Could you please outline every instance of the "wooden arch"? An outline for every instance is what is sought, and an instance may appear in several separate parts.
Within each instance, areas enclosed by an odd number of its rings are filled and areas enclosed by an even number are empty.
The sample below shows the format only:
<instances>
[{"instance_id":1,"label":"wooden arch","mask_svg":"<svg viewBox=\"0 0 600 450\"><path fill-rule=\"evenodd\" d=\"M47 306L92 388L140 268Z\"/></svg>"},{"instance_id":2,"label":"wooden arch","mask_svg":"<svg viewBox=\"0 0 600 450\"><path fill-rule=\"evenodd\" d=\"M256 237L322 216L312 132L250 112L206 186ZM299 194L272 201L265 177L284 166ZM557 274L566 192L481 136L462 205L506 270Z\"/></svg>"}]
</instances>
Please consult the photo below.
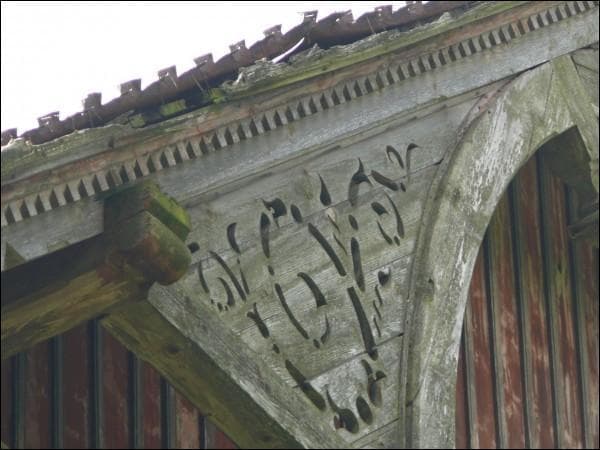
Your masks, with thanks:
<instances>
[{"instance_id":1,"label":"wooden arch","mask_svg":"<svg viewBox=\"0 0 600 450\"><path fill-rule=\"evenodd\" d=\"M469 127L458 146L445 162L431 188L425 213L428 217L420 231L411 281L410 298L414 299L409 346L405 362L408 367L406 396L403 403L406 407L400 425L407 438L406 445L410 447L433 448L454 446L456 368L464 313L472 270L487 225L503 192L516 173L535 152L552 139L566 132L578 138L568 148L550 144L546 151L552 164L567 182L578 180L575 187L582 196L598 192L598 129L596 113L580 80L571 58L564 56L521 75L504 88L491 106ZM568 169L577 168L577 177Z\"/></svg>"}]
</instances>

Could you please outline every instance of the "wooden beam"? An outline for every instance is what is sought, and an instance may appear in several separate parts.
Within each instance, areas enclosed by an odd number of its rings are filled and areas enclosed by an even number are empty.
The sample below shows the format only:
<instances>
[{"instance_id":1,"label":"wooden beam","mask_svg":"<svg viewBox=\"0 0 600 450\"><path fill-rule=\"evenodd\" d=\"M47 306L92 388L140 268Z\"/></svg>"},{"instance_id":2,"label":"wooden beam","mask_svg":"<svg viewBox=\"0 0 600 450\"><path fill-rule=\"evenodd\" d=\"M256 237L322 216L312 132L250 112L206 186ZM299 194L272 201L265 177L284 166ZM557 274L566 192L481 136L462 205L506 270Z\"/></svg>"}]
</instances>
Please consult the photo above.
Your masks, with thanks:
<instances>
[{"instance_id":1,"label":"wooden beam","mask_svg":"<svg viewBox=\"0 0 600 450\"><path fill-rule=\"evenodd\" d=\"M188 214L151 183L142 183L111 194L105 201L105 233L38 259L12 267L1 274L2 360L39 342L54 336L105 312L117 303L145 298L149 286L156 281L167 284L176 280L186 271L190 261L190 254L182 240L189 230Z\"/></svg>"},{"instance_id":2,"label":"wooden beam","mask_svg":"<svg viewBox=\"0 0 600 450\"><path fill-rule=\"evenodd\" d=\"M155 286L151 289L147 301L127 303L114 310L102 320L102 324L118 339L141 358L151 362L183 395L191 401L242 448L343 448L347 445L339 436L332 432L329 424L322 420L315 420L315 408L302 393L305 385L293 390L230 330L223 326L221 318L210 308L202 302L192 300L180 282L168 287Z\"/></svg>"}]
</instances>

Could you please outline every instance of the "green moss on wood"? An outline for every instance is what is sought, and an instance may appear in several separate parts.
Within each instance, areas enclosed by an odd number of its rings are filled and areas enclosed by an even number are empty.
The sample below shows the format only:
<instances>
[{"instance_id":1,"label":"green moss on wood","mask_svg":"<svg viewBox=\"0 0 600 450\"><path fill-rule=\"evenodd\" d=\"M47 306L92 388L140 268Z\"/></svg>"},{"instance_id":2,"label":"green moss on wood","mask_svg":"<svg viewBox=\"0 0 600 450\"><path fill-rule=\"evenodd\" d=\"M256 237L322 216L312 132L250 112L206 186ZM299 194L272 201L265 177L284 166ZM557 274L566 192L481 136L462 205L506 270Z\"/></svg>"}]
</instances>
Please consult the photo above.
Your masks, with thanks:
<instances>
[{"instance_id":1,"label":"green moss on wood","mask_svg":"<svg viewBox=\"0 0 600 450\"><path fill-rule=\"evenodd\" d=\"M272 77L265 77L255 83L246 84L239 87L229 87L223 86L223 89L216 89L211 91L211 98L218 103L244 98L283 87L378 57L386 54L404 49L426 40L438 37L442 34L458 28L466 26L492 16L529 3L524 1L512 2L489 2L468 11L456 20L445 21L405 32L391 32L378 34L374 39L346 47L336 47L321 53L319 58L296 67L291 67ZM346 49L351 47L352 51Z\"/></svg>"},{"instance_id":2,"label":"green moss on wood","mask_svg":"<svg viewBox=\"0 0 600 450\"><path fill-rule=\"evenodd\" d=\"M142 211L147 211L159 220L181 239L185 240L191 228L191 222L188 213L172 198L161 192L159 187L153 182L146 180L133 185L125 185L109 192L103 196L99 196L99 199L105 198L105 226L117 226L122 221Z\"/></svg>"},{"instance_id":3,"label":"green moss on wood","mask_svg":"<svg viewBox=\"0 0 600 450\"><path fill-rule=\"evenodd\" d=\"M159 220L147 211L142 211L126 221L119 223L119 227L114 232L114 237L117 247L128 263L142 273L147 280L151 282L156 281L162 284L170 284L178 280L186 273L191 261L191 255L184 242Z\"/></svg>"},{"instance_id":4,"label":"green moss on wood","mask_svg":"<svg viewBox=\"0 0 600 450\"><path fill-rule=\"evenodd\" d=\"M176 100L178 101L171 102L161 106L159 110L161 115L166 118L184 112L187 108L185 100Z\"/></svg>"}]
</instances>

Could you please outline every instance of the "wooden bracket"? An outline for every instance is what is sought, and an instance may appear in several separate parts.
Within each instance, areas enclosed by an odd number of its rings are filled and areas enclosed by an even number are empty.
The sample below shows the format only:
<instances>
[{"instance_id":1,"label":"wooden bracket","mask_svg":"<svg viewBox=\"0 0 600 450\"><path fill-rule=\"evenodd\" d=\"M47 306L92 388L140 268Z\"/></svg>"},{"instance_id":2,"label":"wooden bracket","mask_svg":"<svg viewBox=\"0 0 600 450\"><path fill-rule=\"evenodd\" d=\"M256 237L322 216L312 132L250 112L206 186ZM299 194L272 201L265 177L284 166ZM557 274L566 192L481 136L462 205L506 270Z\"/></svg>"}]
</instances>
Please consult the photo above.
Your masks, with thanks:
<instances>
[{"instance_id":1,"label":"wooden bracket","mask_svg":"<svg viewBox=\"0 0 600 450\"><path fill-rule=\"evenodd\" d=\"M114 247L110 259L118 262L117 266L125 263L139 272L146 280L166 285L177 281L186 271L191 261L191 256L184 242L191 228L189 214L172 199L160 191L157 185L151 182L143 182L131 188L116 193L105 200L104 217L105 233Z\"/></svg>"},{"instance_id":2,"label":"wooden bracket","mask_svg":"<svg viewBox=\"0 0 600 450\"><path fill-rule=\"evenodd\" d=\"M145 298L152 283L169 284L175 282L186 272L192 258L184 242L190 229L190 217L175 201L167 196L152 182L144 182L115 191L105 198L104 233L46 256L16 266L3 272L1 278L2 329L1 334L2 360L39 342L61 333L85 321L104 313L118 303Z\"/></svg>"}]
</instances>

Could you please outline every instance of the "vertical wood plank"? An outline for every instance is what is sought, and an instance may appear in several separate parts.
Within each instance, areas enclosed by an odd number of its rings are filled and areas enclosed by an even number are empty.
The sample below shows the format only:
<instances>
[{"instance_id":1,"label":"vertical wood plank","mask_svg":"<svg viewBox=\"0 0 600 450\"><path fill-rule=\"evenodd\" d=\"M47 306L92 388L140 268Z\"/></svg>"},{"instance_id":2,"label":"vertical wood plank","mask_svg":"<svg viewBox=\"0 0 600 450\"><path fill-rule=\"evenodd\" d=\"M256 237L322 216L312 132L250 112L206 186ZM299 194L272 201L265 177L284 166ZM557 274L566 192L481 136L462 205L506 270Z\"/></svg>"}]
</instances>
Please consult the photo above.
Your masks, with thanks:
<instances>
[{"instance_id":1,"label":"vertical wood plank","mask_svg":"<svg viewBox=\"0 0 600 450\"><path fill-rule=\"evenodd\" d=\"M600 429L599 416L599 327L599 258L600 260L598 248L594 249L589 245L582 250L582 259L586 267L591 268L591 270L586 270L585 275L584 284L586 288L585 315L586 319L585 323L586 347L588 358L588 371L587 375L589 382L589 396L587 402L590 426L590 434L591 448L600 448L599 429Z\"/></svg>"},{"instance_id":2,"label":"vertical wood plank","mask_svg":"<svg viewBox=\"0 0 600 450\"><path fill-rule=\"evenodd\" d=\"M469 431L468 416L468 405L466 388L465 345L464 327L463 327L457 372L456 401L456 448L463 449L469 448Z\"/></svg>"},{"instance_id":3,"label":"vertical wood plank","mask_svg":"<svg viewBox=\"0 0 600 450\"><path fill-rule=\"evenodd\" d=\"M144 413L143 431L144 437L144 448L149 449L158 449L162 448L161 433L161 414L160 375L155 369L148 364L144 364L143 369L143 407Z\"/></svg>"},{"instance_id":4,"label":"vertical wood plank","mask_svg":"<svg viewBox=\"0 0 600 450\"><path fill-rule=\"evenodd\" d=\"M64 447L69 449L74 448L89 448L91 444L90 430L91 426L91 397L90 393L91 381L91 361L89 349L90 345L88 330L88 325L84 324L73 329L63 335L63 344L64 366L63 379L65 388L63 392L63 407L64 427L63 431Z\"/></svg>"},{"instance_id":5,"label":"vertical wood plank","mask_svg":"<svg viewBox=\"0 0 600 450\"><path fill-rule=\"evenodd\" d=\"M521 348L516 298L516 290L513 267L513 246L511 234L511 222L508 196L504 195L498 204L489 225L487 242L488 254L488 271L490 296L488 300L492 309L491 322L493 334L496 388L498 403L497 412L500 438L499 446L503 448L523 448L525 444L523 393L521 382L521 365L519 356Z\"/></svg>"},{"instance_id":6,"label":"vertical wood plank","mask_svg":"<svg viewBox=\"0 0 600 450\"><path fill-rule=\"evenodd\" d=\"M130 365L130 402L132 429L131 431L133 444L133 448L137 449L144 448L144 428L143 424L144 420L143 401L143 362L132 353L128 351L128 357Z\"/></svg>"},{"instance_id":7,"label":"vertical wood plank","mask_svg":"<svg viewBox=\"0 0 600 450\"><path fill-rule=\"evenodd\" d=\"M25 410L27 358L25 353L19 353L13 357L14 364L13 365L13 428L12 432L13 436L14 447L20 449L25 447Z\"/></svg>"},{"instance_id":8,"label":"vertical wood plank","mask_svg":"<svg viewBox=\"0 0 600 450\"><path fill-rule=\"evenodd\" d=\"M103 358L103 336L104 332L98 319L89 322L88 326L89 340L90 344L89 349L91 356L91 390L92 412L91 428L92 448L105 448L104 441L104 388L103 375L104 367Z\"/></svg>"},{"instance_id":9,"label":"vertical wood plank","mask_svg":"<svg viewBox=\"0 0 600 450\"><path fill-rule=\"evenodd\" d=\"M174 401L175 399L176 431L176 444L177 448L186 449L194 449L200 447L200 439L199 416L198 411L187 399L177 392L175 391Z\"/></svg>"},{"instance_id":10,"label":"vertical wood plank","mask_svg":"<svg viewBox=\"0 0 600 450\"><path fill-rule=\"evenodd\" d=\"M567 234L568 218L575 219L573 195L567 196L563 182L551 175L537 156L528 162L509 187L507 195L501 199L492 219L483 245L488 289L487 300L492 302L488 325L492 333L492 371L495 376L497 408L495 412L501 440L497 443L509 447L598 447L598 250L583 241L571 242ZM476 262L465 319L461 347L457 383L456 447L464 447L469 442L474 447L485 447L480 441L479 426L475 421L490 420L478 410L481 391L480 380L481 355L475 351L483 347L476 324L481 323L481 311L473 310L472 302L481 295L481 281L477 281L479 269ZM467 439L463 430L468 418L472 419L473 435ZM466 407L460 396L467 396Z\"/></svg>"},{"instance_id":11,"label":"vertical wood plank","mask_svg":"<svg viewBox=\"0 0 600 450\"><path fill-rule=\"evenodd\" d=\"M1 429L0 438L3 443L10 447L14 447L12 428L13 428L13 395L13 391L12 387L13 383L13 358L9 358L1 362L1 396L0 400L1 412Z\"/></svg>"},{"instance_id":12,"label":"vertical wood plank","mask_svg":"<svg viewBox=\"0 0 600 450\"><path fill-rule=\"evenodd\" d=\"M593 246L585 241L572 241L570 245L571 249L571 263L572 271L575 275L572 279L572 283L574 295L574 304L575 328L579 359L579 369L582 403L582 414L584 430L584 440L586 448L598 448L598 430L599 426L598 417L598 374L598 275ZM574 191L569 191L567 199L568 215L571 220L576 219L576 207L577 201Z\"/></svg>"},{"instance_id":13,"label":"vertical wood plank","mask_svg":"<svg viewBox=\"0 0 600 450\"><path fill-rule=\"evenodd\" d=\"M63 335L53 337L50 341L51 351L51 381L52 385L51 398L52 412L51 410L52 424L52 448L64 448L64 413L63 370L64 366L63 349Z\"/></svg>"},{"instance_id":14,"label":"vertical wood plank","mask_svg":"<svg viewBox=\"0 0 600 450\"><path fill-rule=\"evenodd\" d=\"M236 449L238 448L234 442L228 438L228 436L224 433L215 425L209 420L205 418L202 418L204 433L203 439L202 448L207 449L218 449L223 450L232 449Z\"/></svg>"},{"instance_id":15,"label":"vertical wood plank","mask_svg":"<svg viewBox=\"0 0 600 450\"><path fill-rule=\"evenodd\" d=\"M521 170L520 176L514 181L513 198L515 217L515 235L516 259L519 263L517 281L521 298L521 321L523 325L524 371L526 403L527 407L527 428L529 432L528 440L531 448L554 448L554 440L553 403L550 367L548 330L546 324L546 310L544 295L540 221L539 210L539 196L535 158L531 158Z\"/></svg>"},{"instance_id":16,"label":"vertical wood plank","mask_svg":"<svg viewBox=\"0 0 600 450\"><path fill-rule=\"evenodd\" d=\"M493 364L490 343L490 326L488 318L487 288L485 278L485 270L483 252L480 252L475 265L471 283L471 295L468 301L467 314L466 318L468 322L467 330L472 340L472 347L469 352L473 361L472 368L468 364L469 384L475 388L474 401L470 404L475 406L476 414L471 413L472 425L471 436L476 437L471 444L475 448L496 448L497 444L496 438L497 432L495 418L495 406L493 376Z\"/></svg>"},{"instance_id":17,"label":"vertical wood plank","mask_svg":"<svg viewBox=\"0 0 600 450\"><path fill-rule=\"evenodd\" d=\"M542 210L544 226L544 253L547 295L549 303L553 360L554 381L557 415L559 447L564 448L584 447L583 439L578 366L577 349L574 326L571 280L572 275L569 260L568 240L564 190L563 184L552 174L542 158L538 156L539 172L542 177Z\"/></svg>"},{"instance_id":18,"label":"vertical wood plank","mask_svg":"<svg viewBox=\"0 0 600 450\"><path fill-rule=\"evenodd\" d=\"M176 448L176 430L174 389L165 379L161 377L160 387L161 405L161 425L162 447L167 449Z\"/></svg>"},{"instance_id":19,"label":"vertical wood plank","mask_svg":"<svg viewBox=\"0 0 600 450\"><path fill-rule=\"evenodd\" d=\"M127 350L113 337L107 332L103 330L103 366L104 432L104 443L106 448L130 448L132 444L132 437L130 432L132 428L129 399L130 379L128 371L129 365Z\"/></svg>"},{"instance_id":20,"label":"vertical wood plank","mask_svg":"<svg viewBox=\"0 0 600 450\"><path fill-rule=\"evenodd\" d=\"M517 178L510 183L506 193L510 217L510 231L512 243L512 258L515 302L516 310L517 330L519 338L519 346L518 350L520 371L520 378L523 421L523 448L531 448L531 432L530 427L532 423L532 406L530 400L530 393L526 390L531 388L533 379L531 369L531 362L529 358L531 346L531 335L528 325L530 324L529 311L525 302L523 292L525 288L522 284L524 280L522 271L523 263L521 259L524 245L521 241L522 236L519 230L519 216L517 200L517 190L520 180L526 178L525 170L521 170Z\"/></svg>"},{"instance_id":21,"label":"vertical wood plank","mask_svg":"<svg viewBox=\"0 0 600 450\"><path fill-rule=\"evenodd\" d=\"M50 348L48 340L35 346L26 352L25 356L26 360L25 383L25 399L24 406L25 414L24 447L29 448L51 448L51 391L49 365L50 365Z\"/></svg>"}]
</instances>

